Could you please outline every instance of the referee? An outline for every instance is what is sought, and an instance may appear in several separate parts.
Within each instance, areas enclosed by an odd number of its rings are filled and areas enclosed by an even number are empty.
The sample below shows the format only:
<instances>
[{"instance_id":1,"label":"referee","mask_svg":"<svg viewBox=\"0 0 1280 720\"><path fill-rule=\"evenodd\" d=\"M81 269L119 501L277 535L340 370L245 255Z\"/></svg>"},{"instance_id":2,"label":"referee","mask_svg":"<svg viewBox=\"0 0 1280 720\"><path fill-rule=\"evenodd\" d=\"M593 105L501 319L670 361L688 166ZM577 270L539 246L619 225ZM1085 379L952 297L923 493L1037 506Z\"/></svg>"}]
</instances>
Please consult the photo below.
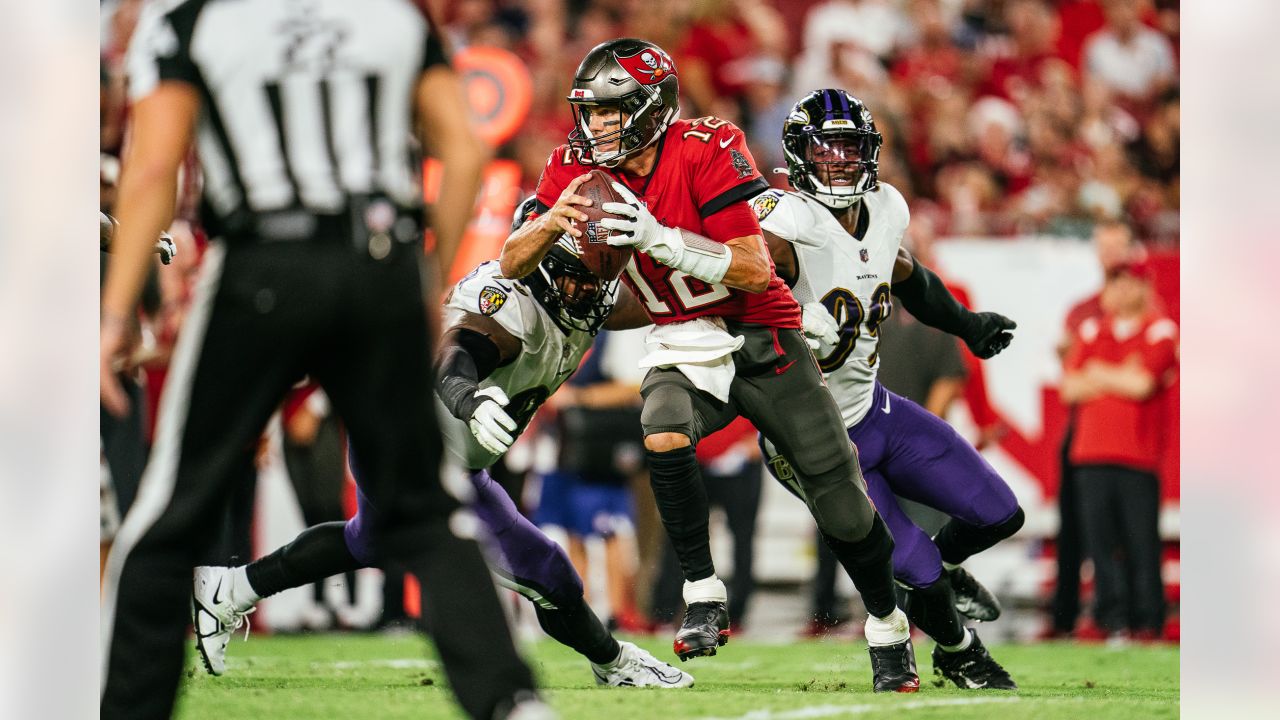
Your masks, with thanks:
<instances>
[{"instance_id":1,"label":"referee","mask_svg":"<svg viewBox=\"0 0 1280 720\"><path fill-rule=\"evenodd\" d=\"M348 429L352 448L365 464L367 498L385 512L374 539L385 558L422 579L424 615L457 698L471 718L503 718L522 702L538 706L530 671L516 653L494 588L475 542L452 534L449 520L459 504L440 484L441 439L432 404L430 315L437 309L423 269L421 203L412 132L418 126L445 166L439 212L434 222L441 263L448 267L474 201L484 154L468 128L459 84L426 17L410 0L310 0L191 0L181 3L150 3L134 37L129 59L133 130L115 207L119 225L102 300L100 376L102 404L118 416L129 407L113 372L128 354L135 307L157 236L172 219L179 164L194 141L204 170L203 220L211 238L200 286L175 350L158 415L157 438L134 505L124 522L109 560L104 590L101 718L169 718L182 669L193 564L216 535L233 482L252 461L258 437L290 387L307 374L320 382Z\"/></svg>"}]
</instances>

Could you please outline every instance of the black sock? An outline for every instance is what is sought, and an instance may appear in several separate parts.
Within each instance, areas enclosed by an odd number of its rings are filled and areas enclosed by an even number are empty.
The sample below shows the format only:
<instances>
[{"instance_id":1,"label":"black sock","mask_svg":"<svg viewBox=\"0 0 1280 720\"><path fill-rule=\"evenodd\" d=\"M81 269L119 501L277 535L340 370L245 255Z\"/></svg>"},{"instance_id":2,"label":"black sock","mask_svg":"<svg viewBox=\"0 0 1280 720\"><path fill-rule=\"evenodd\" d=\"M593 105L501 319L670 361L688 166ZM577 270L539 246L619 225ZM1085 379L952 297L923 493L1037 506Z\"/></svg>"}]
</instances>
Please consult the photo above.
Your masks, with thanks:
<instances>
[{"instance_id":1,"label":"black sock","mask_svg":"<svg viewBox=\"0 0 1280 720\"><path fill-rule=\"evenodd\" d=\"M892 613L896 605L892 563L893 539L881 517L877 513L871 530L864 539L856 542L843 541L822 532L823 540L833 552L850 577L861 596L868 612L879 618L884 618Z\"/></svg>"},{"instance_id":2,"label":"black sock","mask_svg":"<svg viewBox=\"0 0 1280 720\"><path fill-rule=\"evenodd\" d=\"M362 568L362 564L352 556L346 545L344 534L345 522L335 521L314 526L303 531L294 541L251 563L246 568L246 574L253 589L259 596L264 598L282 591L310 583L322 583L325 578Z\"/></svg>"},{"instance_id":3,"label":"black sock","mask_svg":"<svg viewBox=\"0 0 1280 720\"><path fill-rule=\"evenodd\" d=\"M1025 517L1022 509L1019 506L1010 518L996 525L985 527L975 526L953 518L940 530L934 540L943 561L955 565L961 564L970 557L991 547L1014 534L1022 527Z\"/></svg>"},{"instance_id":4,"label":"black sock","mask_svg":"<svg viewBox=\"0 0 1280 720\"><path fill-rule=\"evenodd\" d=\"M908 617L915 625L941 645L952 646L960 644L964 639L966 632L958 612L955 608L955 597L948 577L944 571L935 583L925 588L912 588L909 592Z\"/></svg>"},{"instance_id":5,"label":"black sock","mask_svg":"<svg viewBox=\"0 0 1280 720\"><path fill-rule=\"evenodd\" d=\"M710 549L708 525L709 517L709 503L693 446L664 452L647 451L652 489L665 528L675 550L685 579L691 581L708 578L715 573Z\"/></svg>"},{"instance_id":6,"label":"black sock","mask_svg":"<svg viewBox=\"0 0 1280 720\"><path fill-rule=\"evenodd\" d=\"M535 611L540 625L549 636L586 657L592 662L601 665L611 662L618 657L620 646L593 611L588 607L583 598L579 597L573 602L568 602L554 610L550 610L534 603Z\"/></svg>"}]
</instances>

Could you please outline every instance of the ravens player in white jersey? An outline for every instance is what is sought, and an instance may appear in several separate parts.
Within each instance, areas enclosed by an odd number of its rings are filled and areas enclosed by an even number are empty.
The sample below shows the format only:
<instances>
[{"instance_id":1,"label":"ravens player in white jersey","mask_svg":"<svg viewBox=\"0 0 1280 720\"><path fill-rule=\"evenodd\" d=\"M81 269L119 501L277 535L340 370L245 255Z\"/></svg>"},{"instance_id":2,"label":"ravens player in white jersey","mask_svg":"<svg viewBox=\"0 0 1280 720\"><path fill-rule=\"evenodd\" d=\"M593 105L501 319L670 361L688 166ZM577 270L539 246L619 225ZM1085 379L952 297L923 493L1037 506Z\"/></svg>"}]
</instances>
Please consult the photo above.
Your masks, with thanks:
<instances>
[{"instance_id":1,"label":"ravens player in white jersey","mask_svg":"<svg viewBox=\"0 0 1280 720\"><path fill-rule=\"evenodd\" d=\"M1018 531L1024 516L1011 490L980 455L944 421L877 382L879 325L891 312L893 295L920 321L962 338L977 357L990 358L1009 344L1014 322L994 312L974 313L961 306L932 271L919 263L900 245L910 214L901 193L876 177L881 138L864 103L841 89L810 92L795 105L784 123L783 142L790 183L796 191L768 190L752 201L780 275L787 279L803 309L805 330L856 446L870 496L894 535L894 577L906 588L909 617L938 643L933 653L934 670L962 688L1016 689L1016 685L962 621L958 609L976 620L993 620L1000 612L998 601L958 564ZM932 541L899 507L894 494L931 506L952 517ZM801 489L785 460L765 441L771 472L797 495Z\"/></svg>"},{"instance_id":2,"label":"ravens player in white jersey","mask_svg":"<svg viewBox=\"0 0 1280 720\"><path fill-rule=\"evenodd\" d=\"M520 514L511 499L486 471L512 444L541 405L577 369L600 327L619 329L649 324L646 315L626 289L592 275L577 258L575 241L566 237L541 263L537 271L520 281L501 277L497 261L484 262L454 286L445 302L445 332L436 363L437 395L447 411L442 413L448 451L469 473L473 495L469 505L482 522L493 571L499 582L532 600L540 624L549 635L587 657L597 684L615 686L689 687L694 679L630 642L615 640L584 600L582 583L564 551ZM291 543L246 566L197 568L194 593L197 646L208 672L223 674L228 639L262 597L376 563L378 554L366 531L377 509L359 492L359 509L353 519L310 527ZM531 197L516 211L516 228L534 211ZM357 486L362 478L357 456L350 459Z\"/></svg>"}]
</instances>

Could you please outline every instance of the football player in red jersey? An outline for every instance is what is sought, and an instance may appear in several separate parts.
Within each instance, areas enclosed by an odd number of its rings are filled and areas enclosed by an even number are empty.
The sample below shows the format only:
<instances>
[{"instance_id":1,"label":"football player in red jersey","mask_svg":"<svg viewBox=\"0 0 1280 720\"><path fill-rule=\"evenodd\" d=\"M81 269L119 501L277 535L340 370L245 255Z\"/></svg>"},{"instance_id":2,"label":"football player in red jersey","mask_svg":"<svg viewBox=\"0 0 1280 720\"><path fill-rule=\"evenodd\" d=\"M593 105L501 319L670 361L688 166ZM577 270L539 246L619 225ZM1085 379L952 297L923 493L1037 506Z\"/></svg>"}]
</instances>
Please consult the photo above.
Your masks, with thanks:
<instances>
[{"instance_id":1,"label":"football player in red jersey","mask_svg":"<svg viewBox=\"0 0 1280 720\"><path fill-rule=\"evenodd\" d=\"M872 506L841 416L803 337L800 307L774 269L748 199L767 188L751 157L741 130L717 117L680 120L676 66L660 47L637 39L617 39L596 46L579 65L569 99L577 125L566 144L553 151L537 187L538 216L508 237L501 256L502 275L518 279L530 273L563 232L583 242L601 241L635 250L623 276L655 324L642 366L651 368L642 386L645 444L656 501L684 573L687 610L673 647L680 659L713 654L728 638L727 591L714 571L708 539L708 504L694 450L696 442L741 415L752 421L792 464L820 530L861 593L870 616L867 626L876 691L915 691L919 686L906 616L895 605L891 560L893 539ZM601 209L616 216L598 221L602 229L581 227L589 200L575 193L593 167L605 169L625 203L605 203Z\"/></svg>"}]
</instances>

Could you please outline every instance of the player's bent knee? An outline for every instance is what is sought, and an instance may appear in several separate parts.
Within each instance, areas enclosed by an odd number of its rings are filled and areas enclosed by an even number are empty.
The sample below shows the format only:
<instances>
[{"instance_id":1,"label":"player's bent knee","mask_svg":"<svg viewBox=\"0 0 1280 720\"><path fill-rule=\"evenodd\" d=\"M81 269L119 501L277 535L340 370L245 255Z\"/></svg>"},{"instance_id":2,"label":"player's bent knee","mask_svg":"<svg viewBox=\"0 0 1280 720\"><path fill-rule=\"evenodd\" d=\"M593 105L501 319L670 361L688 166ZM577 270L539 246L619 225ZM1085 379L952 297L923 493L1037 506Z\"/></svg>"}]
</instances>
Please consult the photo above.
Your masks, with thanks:
<instances>
[{"instance_id":1,"label":"player's bent knee","mask_svg":"<svg viewBox=\"0 0 1280 720\"><path fill-rule=\"evenodd\" d=\"M1003 540L1017 533L1023 526L1025 522L1025 514L1020 505L1015 507L1014 512L1005 520L996 525L993 529L999 536Z\"/></svg>"},{"instance_id":2,"label":"player's bent knee","mask_svg":"<svg viewBox=\"0 0 1280 720\"><path fill-rule=\"evenodd\" d=\"M857 542L863 540L871 530L876 514L865 492L851 481L846 480L806 489L807 504L820 530L826 534L846 542Z\"/></svg>"},{"instance_id":3,"label":"player's bent knee","mask_svg":"<svg viewBox=\"0 0 1280 720\"><path fill-rule=\"evenodd\" d=\"M644 443L646 450L657 453L666 452L690 446L692 442L688 435L674 432L661 432L645 436Z\"/></svg>"}]
</instances>

